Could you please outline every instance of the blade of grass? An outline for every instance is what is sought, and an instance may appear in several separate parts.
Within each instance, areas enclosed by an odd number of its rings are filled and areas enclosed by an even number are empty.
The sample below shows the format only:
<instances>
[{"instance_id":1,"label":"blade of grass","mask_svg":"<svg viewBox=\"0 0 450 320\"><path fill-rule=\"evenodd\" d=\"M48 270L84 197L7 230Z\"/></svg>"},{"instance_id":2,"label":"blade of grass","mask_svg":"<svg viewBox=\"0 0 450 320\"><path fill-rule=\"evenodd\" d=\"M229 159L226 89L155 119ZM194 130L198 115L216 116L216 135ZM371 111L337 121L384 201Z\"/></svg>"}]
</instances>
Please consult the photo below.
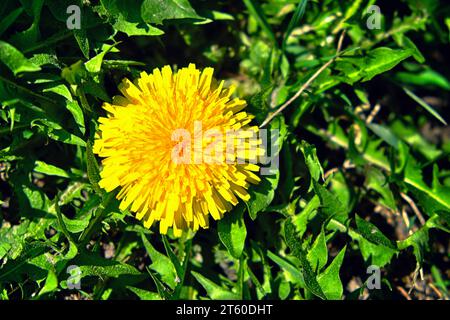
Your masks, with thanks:
<instances>
[{"instance_id":1,"label":"blade of grass","mask_svg":"<svg viewBox=\"0 0 450 320\"><path fill-rule=\"evenodd\" d=\"M84 230L79 239L79 243L83 246L88 242L92 234L95 230L95 229L98 225L102 221L104 217L108 212L106 209L115 197L116 192L110 192L104 197L102 202L98 208L97 209L94 216L89 223L88 227Z\"/></svg>"},{"instance_id":2,"label":"blade of grass","mask_svg":"<svg viewBox=\"0 0 450 320\"><path fill-rule=\"evenodd\" d=\"M287 40L290 35L295 27L297 26L301 18L303 17L308 0L301 0L297 6L297 7L291 19L285 32L282 44L282 53L283 51L284 53Z\"/></svg>"},{"instance_id":3,"label":"blade of grass","mask_svg":"<svg viewBox=\"0 0 450 320\"><path fill-rule=\"evenodd\" d=\"M278 44L274 33L267 20L266 16L257 2L253 0L243 0L243 1L249 12L251 16L255 19L266 34L273 42L276 47L278 47Z\"/></svg>"},{"instance_id":4,"label":"blade of grass","mask_svg":"<svg viewBox=\"0 0 450 320\"><path fill-rule=\"evenodd\" d=\"M181 266L179 266L179 270L176 264L175 265L179 279L179 281L176 287L172 296L172 299L178 300L181 293L182 287L183 289L186 274L189 263L190 258L191 254L192 240L192 239L188 240L184 249L185 255L185 257L183 262ZM172 260L171 256L169 253L169 256ZM179 265L179 261L178 264Z\"/></svg>"},{"instance_id":5,"label":"blade of grass","mask_svg":"<svg viewBox=\"0 0 450 320\"><path fill-rule=\"evenodd\" d=\"M167 239L168 238L164 235L162 235L162 238L165 249L168 256L171 260L176 270L178 277L180 277L182 273L182 267L178 258L175 254Z\"/></svg>"},{"instance_id":6,"label":"blade of grass","mask_svg":"<svg viewBox=\"0 0 450 320\"><path fill-rule=\"evenodd\" d=\"M422 99L416 95L411 91L408 89L404 87L403 88L403 89L408 96L409 96L438 120L445 125L447 125L447 123L437 111L435 110Z\"/></svg>"}]
</instances>

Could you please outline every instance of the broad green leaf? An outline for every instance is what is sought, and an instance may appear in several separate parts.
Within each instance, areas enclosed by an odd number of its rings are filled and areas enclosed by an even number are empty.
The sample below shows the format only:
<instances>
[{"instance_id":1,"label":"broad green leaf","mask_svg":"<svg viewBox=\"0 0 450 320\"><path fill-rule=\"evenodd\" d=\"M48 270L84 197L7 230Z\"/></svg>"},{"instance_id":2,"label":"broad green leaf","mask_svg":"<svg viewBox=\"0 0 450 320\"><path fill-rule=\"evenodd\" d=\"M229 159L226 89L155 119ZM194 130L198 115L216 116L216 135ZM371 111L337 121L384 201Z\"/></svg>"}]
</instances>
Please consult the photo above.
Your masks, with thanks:
<instances>
[{"instance_id":1,"label":"broad green leaf","mask_svg":"<svg viewBox=\"0 0 450 320\"><path fill-rule=\"evenodd\" d=\"M77 136L67 131L59 124L55 122L48 119L37 119L32 121L31 126L33 127L37 127L50 138L54 140L69 144L81 146L85 146L84 140Z\"/></svg>"},{"instance_id":2,"label":"broad green leaf","mask_svg":"<svg viewBox=\"0 0 450 320\"><path fill-rule=\"evenodd\" d=\"M164 20L185 19L189 19L204 20L204 18L199 16L191 6L188 0L168 0L164 1L152 0L144 0L141 6L141 15L143 20L148 23L162 24Z\"/></svg>"},{"instance_id":3,"label":"broad green leaf","mask_svg":"<svg viewBox=\"0 0 450 320\"><path fill-rule=\"evenodd\" d=\"M218 234L220 239L229 252L233 257L237 259L241 256L244 249L247 232L245 224L243 214L246 206L240 205L230 212L225 214L223 218L218 222Z\"/></svg>"},{"instance_id":4,"label":"broad green leaf","mask_svg":"<svg viewBox=\"0 0 450 320\"><path fill-rule=\"evenodd\" d=\"M251 187L249 191L250 196L250 200L246 203L250 217L254 220L256 219L258 213L263 211L269 206L273 199L275 194L275 190L277 187L279 179L279 171L277 171L276 174L269 176L263 176L261 182L256 186Z\"/></svg>"},{"instance_id":5,"label":"broad green leaf","mask_svg":"<svg viewBox=\"0 0 450 320\"><path fill-rule=\"evenodd\" d=\"M143 27L141 23L135 23L129 22L120 18L112 25L117 29L117 30L125 33L129 36L156 36L164 34L165 33L161 30L149 24L144 24L144 26Z\"/></svg>"},{"instance_id":6,"label":"broad green leaf","mask_svg":"<svg viewBox=\"0 0 450 320\"><path fill-rule=\"evenodd\" d=\"M40 173L52 176L56 176L65 178L69 178L70 176L65 170L53 165L48 164L42 161L37 160L35 163L34 171Z\"/></svg>"},{"instance_id":7,"label":"broad green leaf","mask_svg":"<svg viewBox=\"0 0 450 320\"><path fill-rule=\"evenodd\" d=\"M87 32L85 28L80 28L82 29L77 29L73 30L73 34L76 41L82 53L86 59L89 59L89 55L90 47L89 40L87 36Z\"/></svg>"},{"instance_id":8,"label":"broad green leaf","mask_svg":"<svg viewBox=\"0 0 450 320\"><path fill-rule=\"evenodd\" d=\"M132 266L124 263L115 262L108 265L94 265L96 264L82 265L80 266L82 277L90 276L94 276L103 279L107 277L117 277L123 275L138 275L141 273Z\"/></svg>"},{"instance_id":9,"label":"broad green leaf","mask_svg":"<svg viewBox=\"0 0 450 320\"><path fill-rule=\"evenodd\" d=\"M190 271L195 278L203 287L206 291L208 296L213 300L239 300L239 296L235 293L221 287L199 273L194 271Z\"/></svg>"},{"instance_id":10,"label":"broad green leaf","mask_svg":"<svg viewBox=\"0 0 450 320\"><path fill-rule=\"evenodd\" d=\"M26 243L23 248L20 252L20 256L14 258L14 260L9 260L2 266L0 276L0 282L10 277L17 279L21 269L28 261L32 259L40 256L50 249L47 244L40 241L33 241L29 243Z\"/></svg>"},{"instance_id":11,"label":"broad green leaf","mask_svg":"<svg viewBox=\"0 0 450 320\"><path fill-rule=\"evenodd\" d=\"M32 23L30 27L24 31L20 31L12 35L10 39L11 43L12 43L19 48L26 48L26 47L34 44L39 41L40 37L40 33L39 26L41 18L41 13L43 6L45 0L34 0L26 4L25 8L28 14L33 17Z\"/></svg>"},{"instance_id":12,"label":"broad green leaf","mask_svg":"<svg viewBox=\"0 0 450 320\"><path fill-rule=\"evenodd\" d=\"M398 148L399 139L397 137L388 127L381 125L373 123L370 123L366 125L370 129L378 136L382 139L387 143L396 149Z\"/></svg>"},{"instance_id":13,"label":"broad green leaf","mask_svg":"<svg viewBox=\"0 0 450 320\"><path fill-rule=\"evenodd\" d=\"M73 100L74 101L69 101L66 105L67 109L69 110L73 117L81 133L84 134L86 130L84 117L82 109L78 103L77 101Z\"/></svg>"},{"instance_id":14,"label":"broad green leaf","mask_svg":"<svg viewBox=\"0 0 450 320\"><path fill-rule=\"evenodd\" d=\"M70 101L72 101L72 95L66 85L59 83L57 83L52 86L48 88L43 89L43 92L52 92L57 94L65 98Z\"/></svg>"},{"instance_id":15,"label":"broad green leaf","mask_svg":"<svg viewBox=\"0 0 450 320\"><path fill-rule=\"evenodd\" d=\"M67 230L71 233L78 233L82 232L86 229L89 224L91 214L88 215L82 219L70 219L64 216L63 217L64 224L66 225Z\"/></svg>"},{"instance_id":16,"label":"broad green leaf","mask_svg":"<svg viewBox=\"0 0 450 320\"><path fill-rule=\"evenodd\" d=\"M297 283L304 284L304 281L302 273L293 265L289 262L268 250L267 253L267 257L277 264L283 271L284 272L288 272L292 277L293 281Z\"/></svg>"},{"instance_id":17,"label":"broad green leaf","mask_svg":"<svg viewBox=\"0 0 450 320\"><path fill-rule=\"evenodd\" d=\"M16 75L23 72L34 72L39 71L42 69L36 65L31 62L18 50L14 47L8 43L0 40L0 61L2 62Z\"/></svg>"},{"instance_id":18,"label":"broad green leaf","mask_svg":"<svg viewBox=\"0 0 450 320\"><path fill-rule=\"evenodd\" d=\"M339 59L336 64L336 68L342 72L340 78L345 82L352 84L358 81L368 81L377 75L387 72L404 60L411 56L411 50L405 49L393 49L385 47L380 47L368 52L366 56L360 57L349 57L345 56Z\"/></svg>"},{"instance_id":19,"label":"broad green leaf","mask_svg":"<svg viewBox=\"0 0 450 320\"><path fill-rule=\"evenodd\" d=\"M130 286L125 287L135 294L142 300L161 300L161 298L159 294L155 292L149 291L142 289Z\"/></svg>"},{"instance_id":20,"label":"broad green leaf","mask_svg":"<svg viewBox=\"0 0 450 320\"><path fill-rule=\"evenodd\" d=\"M411 39L407 37L404 33L397 33L393 35L394 39L400 47L411 50L412 54L412 55L416 60L417 62L421 63L421 64L425 62L425 58L423 55Z\"/></svg>"},{"instance_id":21,"label":"broad green leaf","mask_svg":"<svg viewBox=\"0 0 450 320\"><path fill-rule=\"evenodd\" d=\"M291 291L291 287L289 283L290 282L285 281L281 281L278 290L278 295L281 300L283 300L287 299Z\"/></svg>"},{"instance_id":22,"label":"broad green leaf","mask_svg":"<svg viewBox=\"0 0 450 320\"><path fill-rule=\"evenodd\" d=\"M302 237L306 231L308 227L308 222L315 217L318 212L320 205L320 200L318 196L314 195L311 200L307 203L301 212L292 217L292 221L295 226L298 233L299 237Z\"/></svg>"},{"instance_id":23,"label":"broad green leaf","mask_svg":"<svg viewBox=\"0 0 450 320\"><path fill-rule=\"evenodd\" d=\"M100 0L102 7L98 7L96 8L100 14L108 17L108 22L118 31L126 33L129 36L151 36L160 35L164 33L163 31L145 22L141 17L141 3L137 2L130 3L129 1L117 0Z\"/></svg>"},{"instance_id":24,"label":"broad green leaf","mask_svg":"<svg viewBox=\"0 0 450 320\"><path fill-rule=\"evenodd\" d=\"M450 90L450 81L441 74L434 70L429 68L424 69L419 72L397 72L395 75L395 79L405 84L420 86L433 86L441 88L446 90Z\"/></svg>"},{"instance_id":25,"label":"broad green leaf","mask_svg":"<svg viewBox=\"0 0 450 320\"><path fill-rule=\"evenodd\" d=\"M259 212L264 211L272 202L274 198L276 189L278 185L280 173L278 167L278 163L281 149L284 141L288 133L288 130L283 117L275 117L272 121L266 135L267 145L271 145L271 149L265 151L266 155L266 159L262 160L266 164L261 167L260 172L261 182L257 185L249 188L250 200L246 202L249 212L250 217L254 220Z\"/></svg>"},{"instance_id":26,"label":"broad green leaf","mask_svg":"<svg viewBox=\"0 0 450 320\"><path fill-rule=\"evenodd\" d=\"M105 45L105 47L102 51L102 52L98 54L86 62L85 61L85 66L87 71L92 73L96 73L100 72L102 65L103 60L105 55L112 50L115 46L113 45Z\"/></svg>"}]
</instances>

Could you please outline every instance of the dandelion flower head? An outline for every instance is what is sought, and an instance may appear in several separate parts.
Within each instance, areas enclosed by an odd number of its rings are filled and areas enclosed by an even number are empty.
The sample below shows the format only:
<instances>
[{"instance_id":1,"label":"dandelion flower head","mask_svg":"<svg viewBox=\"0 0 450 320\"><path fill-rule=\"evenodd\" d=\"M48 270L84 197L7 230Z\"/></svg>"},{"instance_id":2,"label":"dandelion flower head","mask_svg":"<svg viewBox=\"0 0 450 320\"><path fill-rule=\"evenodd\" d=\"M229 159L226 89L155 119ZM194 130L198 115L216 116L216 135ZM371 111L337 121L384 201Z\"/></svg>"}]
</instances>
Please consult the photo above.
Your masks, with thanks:
<instances>
[{"instance_id":1,"label":"dandelion flower head","mask_svg":"<svg viewBox=\"0 0 450 320\"><path fill-rule=\"evenodd\" d=\"M218 82L213 76L213 68L198 69L191 64L174 72L169 65L155 70L150 74L144 72L133 82L125 78L118 88L123 96L114 96L112 103L103 103L108 116L99 118L99 128L94 145L94 152L102 158L102 167L100 186L109 192L119 187L120 210L130 209L147 229L158 221L160 233L165 234L171 227L175 236L179 236L187 229L196 230L209 227L209 216L218 221L241 200L246 201L250 200L249 185L259 183L257 159L264 154L258 134L258 127L249 125L253 116L244 111L247 102L238 98L232 98L234 87L224 88L224 81Z\"/></svg>"}]
</instances>

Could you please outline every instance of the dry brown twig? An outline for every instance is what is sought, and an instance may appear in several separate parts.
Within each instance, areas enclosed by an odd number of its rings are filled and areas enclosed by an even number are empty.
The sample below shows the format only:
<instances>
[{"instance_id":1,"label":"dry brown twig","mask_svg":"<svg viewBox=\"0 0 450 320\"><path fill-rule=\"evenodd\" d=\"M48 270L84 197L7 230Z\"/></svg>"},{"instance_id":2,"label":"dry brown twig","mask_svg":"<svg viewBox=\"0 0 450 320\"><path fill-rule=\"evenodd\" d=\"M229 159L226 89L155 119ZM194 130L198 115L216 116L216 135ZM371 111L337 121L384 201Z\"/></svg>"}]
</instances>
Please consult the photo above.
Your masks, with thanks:
<instances>
[{"instance_id":1,"label":"dry brown twig","mask_svg":"<svg viewBox=\"0 0 450 320\"><path fill-rule=\"evenodd\" d=\"M380 104L376 104L370 113L366 120L366 123L369 124L372 122L380 110L381 108Z\"/></svg>"},{"instance_id":2,"label":"dry brown twig","mask_svg":"<svg viewBox=\"0 0 450 320\"><path fill-rule=\"evenodd\" d=\"M408 293L405 289L399 286L396 287L396 288L400 293L401 294L408 300L412 300L412 299Z\"/></svg>"},{"instance_id":3,"label":"dry brown twig","mask_svg":"<svg viewBox=\"0 0 450 320\"><path fill-rule=\"evenodd\" d=\"M439 299L443 299L443 295L436 287L435 285L434 287L434 284L430 282L429 284L428 284L431 289L436 293Z\"/></svg>"},{"instance_id":4,"label":"dry brown twig","mask_svg":"<svg viewBox=\"0 0 450 320\"><path fill-rule=\"evenodd\" d=\"M274 118L285 109L299 97L311 84L316 78L336 60L339 56L341 52L343 42L346 31L345 29L341 34L339 39L335 56L333 57L314 73L300 88L294 96L293 96L275 111L269 115L267 117L260 126L260 128L265 126Z\"/></svg>"},{"instance_id":5,"label":"dry brown twig","mask_svg":"<svg viewBox=\"0 0 450 320\"><path fill-rule=\"evenodd\" d=\"M400 193L401 197L406 201L413 211L422 225L424 225L426 222L422 214L415 203L409 196L404 193Z\"/></svg>"},{"instance_id":6,"label":"dry brown twig","mask_svg":"<svg viewBox=\"0 0 450 320\"><path fill-rule=\"evenodd\" d=\"M324 180L325 180L331 175L337 172L341 169L345 170L350 169L356 168L355 167L354 163L353 165L348 159L346 160L345 160L341 167L335 167L328 170L324 175Z\"/></svg>"}]
</instances>

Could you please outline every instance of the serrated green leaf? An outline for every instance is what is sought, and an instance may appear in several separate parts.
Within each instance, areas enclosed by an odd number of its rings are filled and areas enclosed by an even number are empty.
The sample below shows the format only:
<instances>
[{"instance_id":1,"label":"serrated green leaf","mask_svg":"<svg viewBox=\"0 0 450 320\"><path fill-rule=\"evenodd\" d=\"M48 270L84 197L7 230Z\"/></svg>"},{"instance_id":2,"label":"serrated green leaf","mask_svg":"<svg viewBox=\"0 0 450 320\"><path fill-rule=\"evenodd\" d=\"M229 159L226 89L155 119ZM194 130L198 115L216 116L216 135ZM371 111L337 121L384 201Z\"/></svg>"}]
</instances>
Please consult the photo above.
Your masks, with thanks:
<instances>
[{"instance_id":1,"label":"serrated green leaf","mask_svg":"<svg viewBox=\"0 0 450 320\"><path fill-rule=\"evenodd\" d=\"M357 228L358 232L367 240L375 244L382 245L391 249L396 250L397 248L394 242L390 240L375 226L371 223L361 218L357 215L355 215Z\"/></svg>"},{"instance_id":2,"label":"serrated green leaf","mask_svg":"<svg viewBox=\"0 0 450 320\"><path fill-rule=\"evenodd\" d=\"M40 290L39 295L40 296L44 295L45 294L50 293L56 290L58 286L58 280L57 276L53 270L51 268L49 271L48 269L48 274L44 285L42 289Z\"/></svg>"},{"instance_id":3,"label":"serrated green leaf","mask_svg":"<svg viewBox=\"0 0 450 320\"><path fill-rule=\"evenodd\" d=\"M158 273L161 277L162 281L166 284L172 289L176 288L177 278L177 273L175 268L171 261L168 257L161 253L156 250L148 240L144 234L141 234L141 238L145 248L150 257L151 261L150 269L151 269Z\"/></svg>"},{"instance_id":4,"label":"serrated green leaf","mask_svg":"<svg viewBox=\"0 0 450 320\"><path fill-rule=\"evenodd\" d=\"M325 300L325 296L318 282L317 283L316 275L313 270L307 258L306 254L301 246L301 241L296 234L295 227L289 219L287 219L284 226L285 230L285 236L286 242L292 253L292 255L299 259L303 272L303 276L306 287L315 295Z\"/></svg>"},{"instance_id":5,"label":"serrated green leaf","mask_svg":"<svg viewBox=\"0 0 450 320\"><path fill-rule=\"evenodd\" d=\"M320 178L324 179L324 174L323 169L317 156L316 147L310 144L303 140L298 147L304 156L305 162L309 170L311 176L310 191L313 187L313 180L318 182Z\"/></svg>"},{"instance_id":6,"label":"serrated green leaf","mask_svg":"<svg viewBox=\"0 0 450 320\"><path fill-rule=\"evenodd\" d=\"M263 176L261 182L256 186L252 187L249 191L250 196L250 200L246 203L250 217L254 220L256 219L258 213L265 210L269 206L273 199L275 194L275 190L278 184L279 178L279 170L275 175L268 176Z\"/></svg>"},{"instance_id":7,"label":"serrated green leaf","mask_svg":"<svg viewBox=\"0 0 450 320\"><path fill-rule=\"evenodd\" d=\"M267 257L277 264L282 270L287 272L291 274L292 277L296 283L304 284L303 274L293 265L289 262L268 250L267 253Z\"/></svg>"},{"instance_id":8,"label":"serrated green leaf","mask_svg":"<svg viewBox=\"0 0 450 320\"><path fill-rule=\"evenodd\" d=\"M441 213L446 212L450 212L450 197L448 196L450 193L450 187L443 185L441 185L436 177L438 169L435 166L434 170L434 177L432 187L429 187L424 181L422 175L422 171L417 162L411 157L409 157L404 172L405 177L404 179L408 188L415 196L419 201L420 205L425 209L427 214L431 217L434 213L441 214L444 218L447 217Z\"/></svg>"},{"instance_id":9,"label":"serrated green leaf","mask_svg":"<svg viewBox=\"0 0 450 320\"><path fill-rule=\"evenodd\" d=\"M103 61L105 55L112 50L115 46L113 45L106 45L102 51L102 52L98 54L86 62L85 63L85 67L88 72L95 73L99 73L101 69Z\"/></svg>"},{"instance_id":10,"label":"serrated green leaf","mask_svg":"<svg viewBox=\"0 0 450 320\"><path fill-rule=\"evenodd\" d=\"M339 274L340 269L345 255L346 248L345 246L333 260L331 264L326 268L324 272L319 275L317 279L327 299L334 300L341 299L343 291L343 286Z\"/></svg>"},{"instance_id":11,"label":"serrated green leaf","mask_svg":"<svg viewBox=\"0 0 450 320\"><path fill-rule=\"evenodd\" d=\"M328 258L328 252L326 242L324 229L322 229L307 254L307 258L316 274L326 265Z\"/></svg>"},{"instance_id":12,"label":"serrated green leaf","mask_svg":"<svg viewBox=\"0 0 450 320\"><path fill-rule=\"evenodd\" d=\"M81 138L67 131L59 124L55 122L48 119L37 119L33 120L31 126L33 127L37 127L50 138L54 140L69 144L81 146L85 147L85 141Z\"/></svg>"},{"instance_id":13,"label":"serrated green leaf","mask_svg":"<svg viewBox=\"0 0 450 320\"><path fill-rule=\"evenodd\" d=\"M109 277L118 277L124 275L139 275L142 273L134 267L128 264L112 260L106 259L92 253L85 252L80 254L74 262L74 264L80 267L81 273L81 278L90 276L97 277L104 280Z\"/></svg>"},{"instance_id":14,"label":"serrated green leaf","mask_svg":"<svg viewBox=\"0 0 450 320\"><path fill-rule=\"evenodd\" d=\"M376 265L382 267L386 265L390 262L397 251L382 245L375 244L365 239L365 238L361 236L356 238L359 244L359 248L362 256L366 262L370 265Z\"/></svg>"},{"instance_id":15,"label":"serrated green leaf","mask_svg":"<svg viewBox=\"0 0 450 320\"><path fill-rule=\"evenodd\" d=\"M320 210L326 217L330 218L336 216L342 216L346 214L348 208L340 201L338 197L325 188L325 187L313 180L314 189L316 193L320 200Z\"/></svg>"},{"instance_id":16,"label":"serrated green leaf","mask_svg":"<svg viewBox=\"0 0 450 320\"><path fill-rule=\"evenodd\" d=\"M139 23L128 22L122 18L118 18L118 19L113 25L117 30L125 33L129 36L156 36L164 34L162 30L155 27L149 24Z\"/></svg>"},{"instance_id":17,"label":"serrated green leaf","mask_svg":"<svg viewBox=\"0 0 450 320\"><path fill-rule=\"evenodd\" d=\"M99 167L97 161L93 152L91 143L88 141L86 144L86 158L87 172L88 178L94 189L98 194L103 194L103 191L98 184L101 178L100 176L100 172Z\"/></svg>"},{"instance_id":18,"label":"serrated green leaf","mask_svg":"<svg viewBox=\"0 0 450 320\"><path fill-rule=\"evenodd\" d=\"M199 273L194 271L190 271L195 278L203 287L206 291L209 297L213 300L239 300L239 296L235 293L221 287Z\"/></svg>"},{"instance_id":19,"label":"serrated green leaf","mask_svg":"<svg viewBox=\"0 0 450 320\"><path fill-rule=\"evenodd\" d=\"M372 189L379 193L383 198L379 201L383 204L393 210L396 210L396 204L394 196L392 192L388 183L387 177L378 169L374 167L370 167L367 172L366 179L366 184L367 188Z\"/></svg>"}]
</instances>

